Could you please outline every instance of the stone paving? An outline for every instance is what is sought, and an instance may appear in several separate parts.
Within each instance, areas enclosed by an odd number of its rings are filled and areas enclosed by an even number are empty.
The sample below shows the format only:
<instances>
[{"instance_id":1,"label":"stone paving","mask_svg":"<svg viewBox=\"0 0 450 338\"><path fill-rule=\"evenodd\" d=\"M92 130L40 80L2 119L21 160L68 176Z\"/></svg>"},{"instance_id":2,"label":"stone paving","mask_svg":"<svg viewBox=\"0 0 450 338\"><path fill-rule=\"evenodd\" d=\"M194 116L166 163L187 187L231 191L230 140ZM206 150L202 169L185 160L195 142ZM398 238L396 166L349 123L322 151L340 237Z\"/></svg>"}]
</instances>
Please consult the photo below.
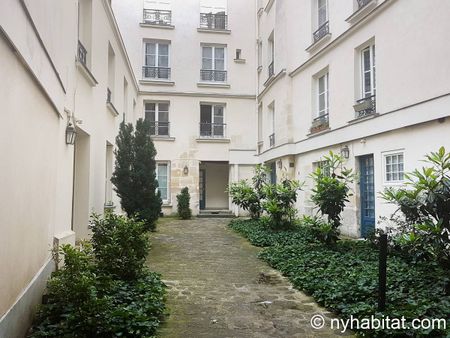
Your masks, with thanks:
<instances>
[{"instance_id":1,"label":"stone paving","mask_svg":"<svg viewBox=\"0 0 450 338\"><path fill-rule=\"evenodd\" d=\"M293 289L289 282L277 272L257 258L258 248L252 246L244 239L226 227L230 219L194 219L190 221L183 221L175 219L163 219L158 226L157 232L152 234L151 239L152 247L148 261L149 268L162 274L162 278L168 286L168 301L169 315L160 330L160 337L198 338L203 337L256 337L260 338L287 337L333 337L341 335L338 331L334 332L327 328L316 330L310 326L310 316L320 313L331 319L331 314L317 305L311 297Z\"/></svg>"}]
</instances>

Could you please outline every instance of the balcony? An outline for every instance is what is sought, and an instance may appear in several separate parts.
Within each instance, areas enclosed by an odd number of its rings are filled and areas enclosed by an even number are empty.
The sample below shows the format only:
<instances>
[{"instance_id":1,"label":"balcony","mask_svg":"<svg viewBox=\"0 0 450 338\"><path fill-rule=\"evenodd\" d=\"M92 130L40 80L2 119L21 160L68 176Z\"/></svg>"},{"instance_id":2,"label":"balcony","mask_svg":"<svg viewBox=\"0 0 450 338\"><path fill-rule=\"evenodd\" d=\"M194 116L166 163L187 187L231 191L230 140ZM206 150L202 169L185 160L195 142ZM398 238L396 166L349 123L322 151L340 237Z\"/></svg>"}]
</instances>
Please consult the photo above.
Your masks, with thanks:
<instances>
[{"instance_id":1,"label":"balcony","mask_svg":"<svg viewBox=\"0 0 450 338\"><path fill-rule=\"evenodd\" d=\"M320 132L329 128L329 113L321 115L320 116L315 118L312 123L312 125L310 129L310 133L312 134Z\"/></svg>"},{"instance_id":2,"label":"balcony","mask_svg":"<svg viewBox=\"0 0 450 338\"><path fill-rule=\"evenodd\" d=\"M79 41L78 42L78 60L83 66L87 68L87 51L83 44Z\"/></svg>"},{"instance_id":3,"label":"balcony","mask_svg":"<svg viewBox=\"0 0 450 338\"><path fill-rule=\"evenodd\" d=\"M155 121L151 121L150 124L150 132L151 136L168 137L170 136L170 122Z\"/></svg>"},{"instance_id":4,"label":"balcony","mask_svg":"<svg viewBox=\"0 0 450 338\"><path fill-rule=\"evenodd\" d=\"M372 0L357 0L358 8L359 9L363 8L364 7L369 4Z\"/></svg>"},{"instance_id":5,"label":"balcony","mask_svg":"<svg viewBox=\"0 0 450 338\"><path fill-rule=\"evenodd\" d=\"M212 82L226 82L227 80L227 71L221 70L202 70L204 69L200 70L200 77L201 81Z\"/></svg>"},{"instance_id":6,"label":"balcony","mask_svg":"<svg viewBox=\"0 0 450 338\"><path fill-rule=\"evenodd\" d=\"M274 63L273 61L269 64L268 69L268 74L269 78L273 76L274 74Z\"/></svg>"},{"instance_id":7,"label":"balcony","mask_svg":"<svg viewBox=\"0 0 450 338\"><path fill-rule=\"evenodd\" d=\"M221 13L200 13L200 29L219 30L227 30L228 28L228 19L227 15L223 12L219 12Z\"/></svg>"},{"instance_id":8,"label":"balcony","mask_svg":"<svg viewBox=\"0 0 450 338\"><path fill-rule=\"evenodd\" d=\"M357 119L361 118L375 114L376 110L376 95L373 95L356 101L356 104L353 106L355 111L355 118Z\"/></svg>"},{"instance_id":9,"label":"balcony","mask_svg":"<svg viewBox=\"0 0 450 338\"><path fill-rule=\"evenodd\" d=\"M314 43L315 43L320 40L328 34L329 34L329 21L327 21L318 28L313 34L313 39Z\"/></svg>"},{"instance_id":10,"label":"balcony","mask_svg":"<svg viewBox=\"0 0 450 338\"><path fill-rule=\"evenodd\" d=\"M171 73L171 68L165 67L164 67L143 66L143 78L146 79L155 79L160 80L158 79L166 80L170 79Z\"/></svg>"},{"instance_id":11,"label":"balcony","mask_svg":"<svg viewBox=\"0 0 450 338\"><path fill-rule=\"evenodd\" d=\"M143 9L143 22L146 24L152 25L167 26L171 26L172 22L172 12L169 10Z\"/></svg>"},{"instance_id":12,"label":"balcony","mask_svg":"<svg viewBox=\"0 0 450 338\"><path fill-rule=\"evenodd\" d=\"M273 134L269 135L269 147L271 148L275 146L275 133L271 133Z\"/></svg>"},{"instance_id":13,"label":"balcony","mask_svg":"<svg viewBox=\"0 0 450 338\"><path fill-rule=\"evenodd\" d=\"M201 122L200 125L200 137L203 138L225 138L226 124L222 123L207 123Z\"/></svg>"}]
</instances>

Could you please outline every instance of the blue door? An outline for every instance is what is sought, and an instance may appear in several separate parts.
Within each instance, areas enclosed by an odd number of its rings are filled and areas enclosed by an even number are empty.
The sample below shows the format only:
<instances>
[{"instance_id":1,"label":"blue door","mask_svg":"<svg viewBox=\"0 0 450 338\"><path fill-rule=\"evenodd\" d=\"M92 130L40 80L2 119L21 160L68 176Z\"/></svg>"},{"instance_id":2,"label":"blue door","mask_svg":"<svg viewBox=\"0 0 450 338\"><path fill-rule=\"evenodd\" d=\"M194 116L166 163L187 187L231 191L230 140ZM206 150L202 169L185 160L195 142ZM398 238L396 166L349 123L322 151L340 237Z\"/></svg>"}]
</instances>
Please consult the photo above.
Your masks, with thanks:
<instances>
[{"instance_id":1,"label":"blue door","mask_svg":"<svg viewBox=\"0 0 450 338\"><path fill-rule=\"evenodd\" d=\"M206 170L204 169L200 169L199 172L199 202L200 210L201 210L205 209L206 185Z\"/></svg>"},{"instance_id":2,"label":"blue door","mask_svg":"<svg viewBox=\"0 0 450 338\"><path fill-rule=\"evenodd\" d=\"M370 155L362 156L359 161L360 167L360 178L361 222L361 237L366 237L371 231L375 229L375 202L374 179L374 163L373 154Z\"/></svg>"}]
</instances>

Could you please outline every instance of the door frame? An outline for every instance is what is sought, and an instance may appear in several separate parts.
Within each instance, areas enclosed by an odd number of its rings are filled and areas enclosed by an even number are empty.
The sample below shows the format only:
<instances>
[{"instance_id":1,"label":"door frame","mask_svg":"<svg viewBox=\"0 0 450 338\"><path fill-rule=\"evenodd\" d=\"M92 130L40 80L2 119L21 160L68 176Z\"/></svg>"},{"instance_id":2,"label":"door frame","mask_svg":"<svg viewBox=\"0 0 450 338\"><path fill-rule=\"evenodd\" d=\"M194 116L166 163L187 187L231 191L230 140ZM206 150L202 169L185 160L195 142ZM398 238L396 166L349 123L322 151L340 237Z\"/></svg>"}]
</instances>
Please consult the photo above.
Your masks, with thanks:
<instances>
[{"instance_id":1,"label":"door frame","mask_svg":"<svg viewBox=\"0 0 450 338\"><path fill-rule=\"evenodd\" d=\"M200 210L204 210L206 206L206 168L200 168L199 171L199 208Z\"/></svg>"}]
</instances>

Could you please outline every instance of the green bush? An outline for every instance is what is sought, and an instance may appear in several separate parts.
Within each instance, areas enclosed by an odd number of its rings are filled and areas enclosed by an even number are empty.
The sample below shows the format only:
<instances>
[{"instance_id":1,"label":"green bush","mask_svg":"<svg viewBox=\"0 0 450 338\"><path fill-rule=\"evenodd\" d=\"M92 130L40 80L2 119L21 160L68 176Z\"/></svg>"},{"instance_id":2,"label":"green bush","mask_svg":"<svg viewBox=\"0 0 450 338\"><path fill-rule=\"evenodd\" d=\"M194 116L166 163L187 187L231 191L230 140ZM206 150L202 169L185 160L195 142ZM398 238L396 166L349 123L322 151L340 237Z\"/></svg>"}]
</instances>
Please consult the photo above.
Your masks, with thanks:
<instances>
[{"instance_id":1,"label":"green bush","mask_svg":"<svg viewBox=\"0 0 450 338\"><path fill-rule=\"evenodd\" d=\"M190 208L190 196L188 187L184 187L181 191L177 196L177 206L178 216L182 219L184 220L191 219L192 213L191 209Z\"/></svg>"},{"instance_id":2,"label":"green bush","mask_svg":"<svg viewBox=\"0 0 450 338\"><path fill-rule=\"evenodd\" d=\"M338 239L340 232L339 228L341 224L341 216L350 195L350 188L349 184L353 182L354 176L351 169L347 169L343 167L344 158L330 151L329 155L324 157L325 166L317 168L311 175L314 181L315 185L312 191L311 199L323 216L327 215L328 225L322 223L318 225L318 229L319 237L328 244L334 244Z\"/></svg>"},{"instance_id":3,"label":"green bush","mask_svg":"<svg viewBox=\"0 0 450 338\"><path fill-rule=\"evenodd\" d=\"M100 337L153 337L164 313L165 286L158 275L144 268L144 261L148 251L148 242L143 231L143 223L110 214L103 219L93 216L94 248L87 241L76 247L65 245L60 248L64 261L64 267L54 272L47 284L47 300L39 309L30 337L79 337L83 338Z\"/></svg>"},{"instance_id":4,"label":"green bush","mask_svg":"<svg viewBox=\"0 0 450 338\"><path fill-rule=\"evenodd\" d=\"M93 215L91 219L90 226L92 233L92 244L95 257L97 261L97 266L101 273L105 274L109 274L115 278L125 280L133 280L141 276L144 268L144 264L149 251L149 242L148 237L144 230L145 223L111 213L107 213L103 218L97 215Z\"/></svg>"},{"instance_id":5,"label":"green bush","mask_svg":"<svg viewBox=\"0 0 450 338\"><path fill-rule=\"evenodd\" d=\"M423 262L413 266L403 257L393 253L388 257L387 286L387 309L380 314L377 309L378 265L378 250L366 241L343 240L331 247L317 240L311 225L314 219L306 218L290 230L276 231L258 221L250 220L233 220L229 226L244 236L253 244L267 247L261 251L259 257L288 277L295 287L313 296L318 303L338 314L344 319L349 319L352 314L354 318L370 318L371 314L379 318L384 315L393 318L405 317L407 321L417 318L440 318L447 319L450 312L450 296L445 294L445 285L450 278L448 271L437 265ZM447 329L421 330L389 330L385 329L375 330L360 330L356 333L362 336L375 337L445 337L450 335L450 320L448 320Z\"/></svg>"}]
</instances>

